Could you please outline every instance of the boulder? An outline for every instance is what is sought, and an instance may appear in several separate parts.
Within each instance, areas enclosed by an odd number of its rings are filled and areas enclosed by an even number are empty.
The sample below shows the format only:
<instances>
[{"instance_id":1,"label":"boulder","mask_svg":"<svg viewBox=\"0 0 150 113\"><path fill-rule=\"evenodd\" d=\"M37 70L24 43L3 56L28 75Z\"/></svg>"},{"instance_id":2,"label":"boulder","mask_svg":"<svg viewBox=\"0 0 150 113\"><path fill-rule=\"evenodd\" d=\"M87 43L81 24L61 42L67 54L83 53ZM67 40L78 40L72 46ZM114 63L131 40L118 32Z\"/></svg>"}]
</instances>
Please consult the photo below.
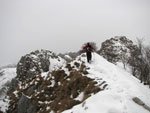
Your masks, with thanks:
<instances>
[{"instance_id":1,"label":"boulder","mask_svg":"<svg viewBox=\"0 0 150 113\"><path fill-rule=\"evenodd\" d=\"M115 37L110 39L105 41L106 42L103 42L99 51L97 52L109 61L113 63L115 63L124 59L125 59L126 56L126 59L130 57L131 53L132 52L136 50L137 50L137 46L133 44L133 42L125 37L126 36L117 36Z\"/></svg>"},{"instance_id":2,"label":"boulder","mask_svg":"<svg viewBox=\"0 0 150 113\"><path fill-rule=\"evenodd\" d=\"M31 77L31 76L39 74L42 72L46 72L49 71L50 62L49 59L51 57L56 57L55 54L50 51L46 50L37 50L33 52L31 52L31 53L21 57L21 58L17 65L17 77L21 80L25 78Z\"/></svg>"}]
</instances>

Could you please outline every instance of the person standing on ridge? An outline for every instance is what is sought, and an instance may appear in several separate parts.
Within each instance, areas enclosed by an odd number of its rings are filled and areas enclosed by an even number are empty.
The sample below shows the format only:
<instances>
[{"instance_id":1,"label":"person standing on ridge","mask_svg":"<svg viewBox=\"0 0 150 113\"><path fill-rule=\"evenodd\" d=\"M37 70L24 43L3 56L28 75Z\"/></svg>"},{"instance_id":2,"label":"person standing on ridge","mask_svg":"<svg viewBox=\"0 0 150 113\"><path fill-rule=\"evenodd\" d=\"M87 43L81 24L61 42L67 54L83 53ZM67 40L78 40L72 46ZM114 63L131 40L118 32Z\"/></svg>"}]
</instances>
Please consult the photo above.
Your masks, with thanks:
<instances>
[{"instance_id":1,"label":"person standing on ridge","mask_svg":"<svg viewBox=\"0 0 150 113\"><path fill-rule=\"evenodd\" d=\"M90 45L89 41L83 48L84 51L85 49L87 57L87 62L90 63L92 58L92 53L90 52L94 51L94 48Z\"/></svg>"}]
</instances>

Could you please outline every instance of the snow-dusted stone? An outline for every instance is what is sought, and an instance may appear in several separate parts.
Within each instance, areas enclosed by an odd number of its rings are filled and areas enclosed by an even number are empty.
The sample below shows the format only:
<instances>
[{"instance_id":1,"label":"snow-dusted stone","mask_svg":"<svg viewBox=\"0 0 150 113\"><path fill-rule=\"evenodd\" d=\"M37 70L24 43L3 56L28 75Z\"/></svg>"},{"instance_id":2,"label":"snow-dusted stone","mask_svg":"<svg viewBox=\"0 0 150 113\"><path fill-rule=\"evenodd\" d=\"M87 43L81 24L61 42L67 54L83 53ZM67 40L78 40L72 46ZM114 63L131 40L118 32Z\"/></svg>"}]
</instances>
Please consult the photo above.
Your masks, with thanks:
<instances>
[{"instance_id":1,"label":"snow-dusted stone","mask_svg":"<svg viewBox=\"0 0 150 113\"><path fill-rule=\"evenodd\" d=\"M31 53L21 57L21 58L17 65L17 77L21 79L19 80L26 78L31 77L29 76L40 74L41 72L45 72L49 71L50 61L49 59L52 58L56 57L56 55L50 51L46 50L37 50L33 52L31 52Z\"/></svg>"},{"instance_id":2,"label":"snow-dusted stone","mask_svg":"<svg viewBox=\"0 0 150 113\"><path fill-rule=\"evenodd\" d=\"M110 39L103 42L99 51L97 52L109 61L113 63L115 63L121 60L123 60L121 59L125 57L129 58L131 54L131 52L135 51L136 49L137 51L137 46L133 44L133 42L125 37L126 36L115 36L115 37Z\"/></svg>"}]
</instances>

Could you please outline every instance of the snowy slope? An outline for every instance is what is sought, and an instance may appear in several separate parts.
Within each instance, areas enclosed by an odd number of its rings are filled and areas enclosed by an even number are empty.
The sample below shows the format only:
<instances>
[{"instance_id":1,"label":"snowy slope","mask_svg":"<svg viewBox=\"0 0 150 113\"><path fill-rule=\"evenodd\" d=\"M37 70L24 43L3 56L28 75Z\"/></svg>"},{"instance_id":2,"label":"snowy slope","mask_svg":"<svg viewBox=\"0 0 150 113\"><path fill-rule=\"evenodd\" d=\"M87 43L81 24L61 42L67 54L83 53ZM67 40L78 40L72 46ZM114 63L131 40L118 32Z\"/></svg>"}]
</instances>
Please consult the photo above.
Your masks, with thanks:
<instances>
[{"instance_id":1,"label":"snowy slope","mask_svg":"<svg viewBox=\"0 0 150 113\"><path fill-rule=\"evenodd\" d=\"M6 69L1 69L0 72L1 73L3 74L0 76L0 110L5 111L7 109L8 103L7 101L4 101L8 87L7 86L11 81L12 79L16 77L16 68L4 68Z\"/></svg>"},{"instance_id":2,"label":"snowy slope","mask_svg":"<svg viewBox=\"0 0 150 113\"><path fill-rule=\"evenodd\" d=\"M127 72L121 68L107 61L96 53L94 53L93 56L93 62L90 64L85 64L90 67L88 77L93 78L98 82L102 79L106 81L108 85L107 90L101 91L95 95L93 95L90 97L84 102L83 103L73 107L72 109L64 111L63 113L149 113L149 111L140 106L134 102L133 102L132 98L135 97L137 97L141 99L146 105L150 106L150 90L148 87L141 84L140 81Z\"/></svg>"}]
</instances>

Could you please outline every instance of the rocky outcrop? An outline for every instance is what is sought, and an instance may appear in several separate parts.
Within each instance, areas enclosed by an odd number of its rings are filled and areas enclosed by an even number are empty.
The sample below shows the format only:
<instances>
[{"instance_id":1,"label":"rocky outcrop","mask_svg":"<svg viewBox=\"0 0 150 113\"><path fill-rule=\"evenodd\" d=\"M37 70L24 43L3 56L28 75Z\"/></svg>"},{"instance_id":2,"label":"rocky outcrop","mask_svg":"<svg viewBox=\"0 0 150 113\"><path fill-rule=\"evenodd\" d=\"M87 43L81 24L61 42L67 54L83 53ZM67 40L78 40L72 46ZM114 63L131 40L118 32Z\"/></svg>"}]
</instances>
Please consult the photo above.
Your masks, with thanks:
<instances>
[{"instance_id":1,"label":"rocky outcrop","mask_svg":"<svg viewBox=\"0 0 150 113\"><path fill-rule=\"evenodd\" d=\"M97 52L109 61L113 63L115 63L126 58L129 58L131 53L137 49L137 46L133 44L133 42L125 37L126 36L117 36L115 37L110 39L105 41L105 42L102 43L101 48L101 49Z\"/></svg>"},{"instance_id":2,"label":"rocky outcrop","mask_svg":"<svg viewBox=\"0 0 150 113\"><path fill-rule=\"evenodd\" d=\"M58 57L55 54L50 51L46 50L37 50L33 52L30 52L32 53L26 55L22 57L21 58L17 65L17 77L21 80L25 79L26 78L30 77L34 75L40 74L41 72L45 72L49 71L50 61L49 62L50 57Z\"/></svg>"},{"instance_id":3,"label":"rocky outcrop","mask_svg":"<svg viewBox=\"0 0 150 113\"><path fill-rule=\"evenodd\" d=\"M78 57L78 59L71 62L63 66L58 69L44 73L36 74L38 75L28 77L25 79L19 82L16 90L10 94L10 97L9 108L7 112L8 113L48 113L52 112L56 113L60 113L65 110L72 108L75 105L79 104L92 95L106 88L106 87L101 88L100 85L105 85L97 83L94 79L84 76L88 74L88 69L89 69L85 64L85 62L81 60L82 55L81 57Z\"/></svg>"}]
</instances>

